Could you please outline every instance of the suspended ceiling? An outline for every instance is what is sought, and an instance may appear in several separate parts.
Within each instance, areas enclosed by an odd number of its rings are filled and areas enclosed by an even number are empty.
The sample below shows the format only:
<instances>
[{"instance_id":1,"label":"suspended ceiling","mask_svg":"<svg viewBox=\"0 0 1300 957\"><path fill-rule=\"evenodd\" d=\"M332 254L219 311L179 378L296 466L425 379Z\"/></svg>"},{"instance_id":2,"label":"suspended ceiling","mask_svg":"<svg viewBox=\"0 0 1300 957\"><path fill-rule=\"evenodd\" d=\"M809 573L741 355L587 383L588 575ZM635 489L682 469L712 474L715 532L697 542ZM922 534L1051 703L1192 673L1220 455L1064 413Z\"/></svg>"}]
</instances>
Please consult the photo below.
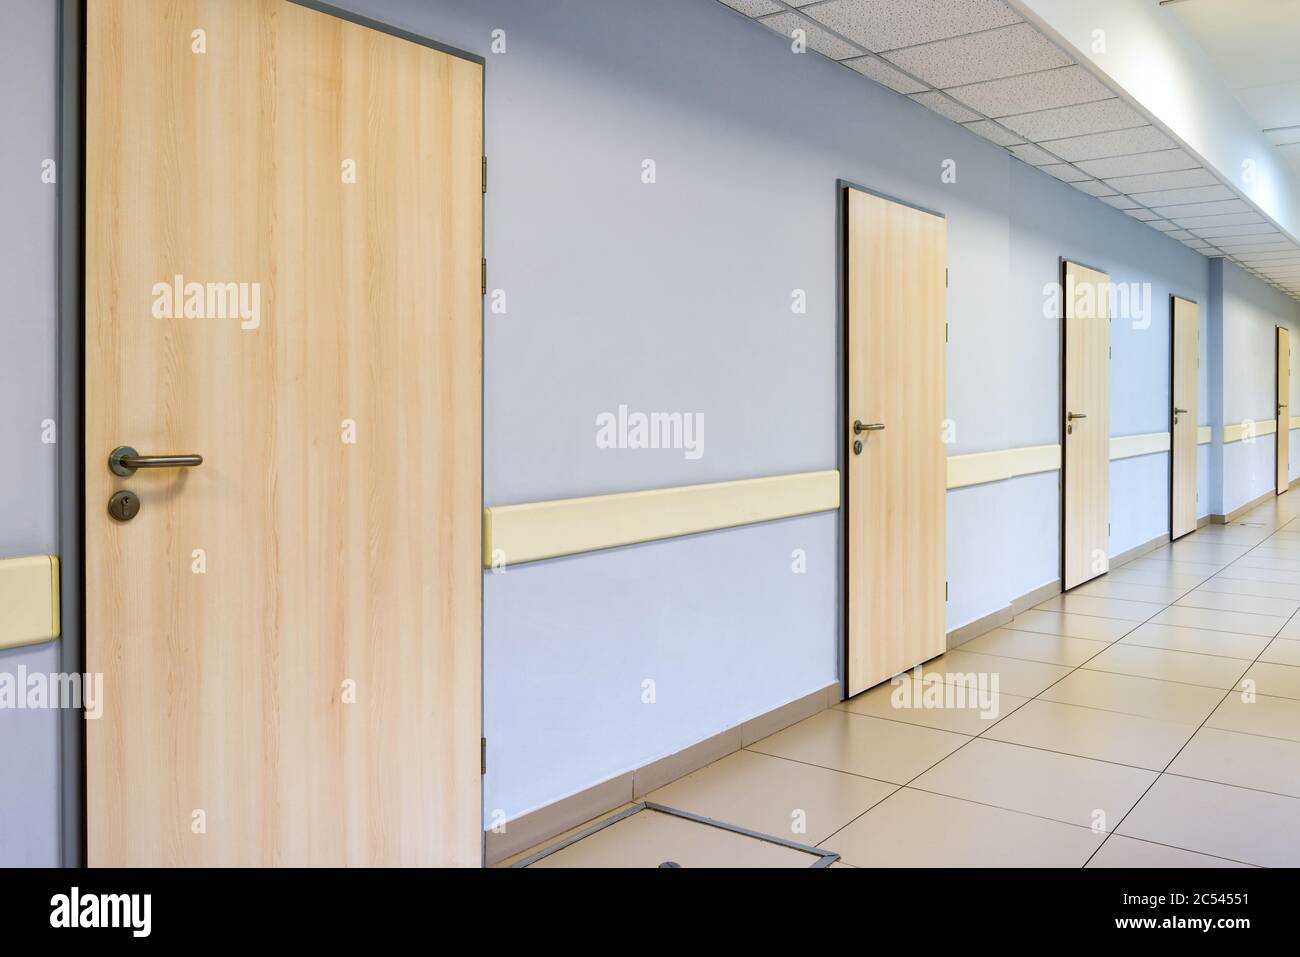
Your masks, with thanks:
<instances>
[{"instance_id":1,"label":"suspended ceiling","mask_svg":"<svg viewBox=\"0 0 1300 957\"><path fill-rule=\"evenodd\" d=\"M1015 157L1208 256L1224 256L1300 301L1300 247L1215 171L1207 167L1150 118L1001 0L718 0L757 23L787 38L802 29L807 47L908 98L1008 150Z\"/></svg>"}]
</instances>

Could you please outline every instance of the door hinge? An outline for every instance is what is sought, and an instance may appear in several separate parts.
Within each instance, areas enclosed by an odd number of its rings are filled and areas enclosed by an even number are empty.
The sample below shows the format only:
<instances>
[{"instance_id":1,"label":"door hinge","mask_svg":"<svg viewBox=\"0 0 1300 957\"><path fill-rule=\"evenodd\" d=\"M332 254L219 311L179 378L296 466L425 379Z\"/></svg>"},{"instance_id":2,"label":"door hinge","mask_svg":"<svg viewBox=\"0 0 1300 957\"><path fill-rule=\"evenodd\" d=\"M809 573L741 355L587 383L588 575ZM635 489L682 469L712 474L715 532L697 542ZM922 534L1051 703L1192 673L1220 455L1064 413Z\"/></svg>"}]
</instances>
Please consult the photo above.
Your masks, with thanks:
<instances>
[{"instance_id":1,"label":"door hinge","mask_svg":"<svg viewBox=\"0 0 1300 957\"><path fill-rule=\"evenodd\" d=\"M945 322L945 343L949 342L949 323Z\"/></svg>"},{"instance_id":2,"label":"door hinge","mask_svg":"<svg viewBox=\"0 0 1300 957\"><path fill-rule=\"evenodd\" d=\"M485 775L487 767L487 746L486 737L481 737L481 774Z\"/></svg>"},{"instance_id":3,"label":"door hinge","mask_svg":"<svg viewBox=\"0 0 1300 957\"><path fill-rule=\"evenodd\" d=\"M487 288L487 262L485 257L481 261L481 294L486 296Z\"/></svg>"},{"instance_id":4,"label":"door hinge","mask_svg":"<svg viewBox=\"0 0 1300 957\"><path fill-rule=\"evenodd\" d=\"M949 601L949 582L945 580L945 601Z\"/></svg>"},{"instance_id":5,"label":"door hinge","mask_svg":"<svg viewBox=\"0 0 1300 957\"><path fill-rule=\"evenodd\" d=\"M1108 359L1113 358L1113 347L1108 347Z\"/></svg>"},{"instance_id":6,"label":"door hinge","mask_svg":"<svg viewBox=\"0 0 1300 957\"><path fill-rule=\"evenodd\" d=\"M948 288L950 283L949 276L949 269L945 267L945 288Z\"/></svg>"},{"instance_id":7,"label":"door hinge","mask_svg":"<svg viewBox=\"0 0 1300 957\"><path fill-rule=\"evenodd\" d=\"M487 189L488 163L485 154L482 158L482 193L486 195Z\"/></svg>"}]
</instances>

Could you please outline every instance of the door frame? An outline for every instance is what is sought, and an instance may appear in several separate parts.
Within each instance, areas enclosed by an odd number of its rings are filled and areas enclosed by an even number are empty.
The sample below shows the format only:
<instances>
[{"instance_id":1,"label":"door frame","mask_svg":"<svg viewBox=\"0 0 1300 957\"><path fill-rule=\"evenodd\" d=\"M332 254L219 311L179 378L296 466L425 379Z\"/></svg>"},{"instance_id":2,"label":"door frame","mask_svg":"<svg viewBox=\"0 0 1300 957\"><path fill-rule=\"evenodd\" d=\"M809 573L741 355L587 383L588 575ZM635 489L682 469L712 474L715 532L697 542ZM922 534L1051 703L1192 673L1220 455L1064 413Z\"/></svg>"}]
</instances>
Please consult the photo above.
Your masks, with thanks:
<instances>
[{"instance_id":1,"label":"door frame","mask_svg":"<svg viewBox=\"0 0 1300 957\"><path fill-rule=\"evenodd\" d=\"M1198 364L1197 387L1199 407L1199 350L1200 346L1199 325L1200 314L1198 301L1191 298L1170 293L1168 298L1170 325L1170 351L1169 429L1170 441L1169 466L1169 537L1171 542L1186 536L1190 531L1177 538L1173 535L1174 521L1175 446L1176 434L1173 409L1175 404L1176 347L1176 300L1180 299L1197 306L1198 348ZM1198 423L1201 414L1198 406ZM1198 502L1200 489L1198 484Z\"/></svg>"},{"instance_id":2,"label":"door frame","mask_svg":"<svg viewBox=\"0 0 1300 957\"><path fill-rule=\"evenodd\" d=\"M84 535L86 507L84 484L85 439L84 430L85 242L86 0L59 0L57 23L58 36L57 199L57 231L58 429L65 440L58 443L58 543L61 567L59 668L66 674L83 672L86 644L84 610L85 576ZM60 864L64 867L87 867L87 807L84 708L66 708L59 711L60 783ZM481 115L486 153L487 94L486 57L318 0L283 0L306 8L478 64L483 72ZM487 224L485 195L481 207L481 257L485 256ZM480 680L482 684L482 622L480 617ZM483 606L483 586L480 574L479 607ZM484 715L481 710L478 724L483 728ZM478 321L484 321L481 301Z\"/></svg>"},{"instance_id":3,"label":"door frame","mask_svg":"<svg viewBox=\"0 0 1300 957\"><path fill-rule=\"evenodd\" d=\"M835 180L836 226L836 308L837 324L835 369L838 378L837 407L833 432L837 465L840 474L839 597L837 604L840 651L840 674L841 700L847 700L849 691L849 576L851 571L849 561L849 523L850 505L848 472L850 439L849 414L849 326L848 269L849 209L848 190L853 189L946 220L946 214L922 205L843 178Z\"/></svg>"},{"instance_id":4,"label":"door frame","mask_svg":"<svg viewBox=\"0 0 1300 957\"><path fill-rule=\"evenodd\" d=\"M1275 324L1274 343L1275 359L1274 364L1275 404L1275 453L1274 486L1275 496L1281 496L1291 489L1289 452L1290 410L1289 398L1290 386L1290 345L1291 330L1289 326ZM1279 401L1283 398L1280 372L1283 362L1280 352L1282 332L1287 334L1288 355L1286 360L1288 372L1287 396L1288 401L1284 407ZM1287 450L1286 488L1279 488L1280 459L1284 446ZM1281 412L1282 407L1287 409L1287 415L1284 422Z\"/></svg>"},{"instance_id":5,"label":"door frame","mask_svg":"<svg viewBox=\"0 0 1300 957\"><path fill-rule=\"evenodd\" d=\"M1057 279L1060 292L1060 314L1058 332L1059 366L1058 409L1058 444L1061 451L1060 476L1058 495L1059 527L1059 580L1062 594L1066 592L1066 499L1067 447L1065 431L1066 401L1066 375L1068 358L1066 354L1066 301L1065 294L1067 265L1072 264L1109 276L1109 271L1078 260L1058 255Z\"/></svg>"}]
</instances>

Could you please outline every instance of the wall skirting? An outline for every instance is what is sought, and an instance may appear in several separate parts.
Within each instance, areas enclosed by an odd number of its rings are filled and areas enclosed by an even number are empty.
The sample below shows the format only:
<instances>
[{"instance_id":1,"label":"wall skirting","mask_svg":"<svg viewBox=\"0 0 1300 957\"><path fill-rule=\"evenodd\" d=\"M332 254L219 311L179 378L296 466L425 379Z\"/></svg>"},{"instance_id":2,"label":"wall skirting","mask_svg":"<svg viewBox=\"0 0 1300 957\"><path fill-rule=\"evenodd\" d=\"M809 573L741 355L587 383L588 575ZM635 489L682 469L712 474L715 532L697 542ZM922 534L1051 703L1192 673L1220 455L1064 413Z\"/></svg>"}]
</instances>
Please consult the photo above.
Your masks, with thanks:
<instances>
[{"instance_id":1,"label":"wall skirting","mask_svg":"<svg viewBox=\"0 0 1300 957\"><path fill-rule=\"evenodd\" d=\"M1170 534L1166 532L1146 542L1128 549L1121 553L1110 558L1110 564L1113 568L1138 558L1170 542ZM1206 523L1198 520L1198 527Z\"/></svg>"},{"instance_id":2,"label":"wall skirting","mask_svg":"<svg viewBox=\"0 0 1300 957\"><path fill-rule=\"evenodd\" d=\"M1269 490L1251 501L1242 505L1225 515L1219 514L1213 514L1209 516L1211 522L1218 524L1228 524L1255 508L1276 497L1276 490Z\"/></svg>"},{"instance_id":3,"label":"wall skirting","mask_svg":"<svg viewBox=\"0 0 1300 957\"><path fill-rule=\"evenodd\" d=\"M840 702L842 693L841 681L836 680L825 687L751 719L675 753L619 775L507 822L501 832L485 830L485 863L491 866L627 803L644 798L648 793Z\"/></svg>"},{"instance_id":4,"label":"wall skirting","mask_svg":"<svg viewBox=\"0 0 1300 957\"><path fill-rule=\"evenodd\" d=\"M1061 583L1059 579L1044 584L1014 599L1005 607L952 630L947 633L946 650L951 650L964 643L1008 623L1017 615L1056 595L1061 593Z\"/></svg>"}]
</instances>

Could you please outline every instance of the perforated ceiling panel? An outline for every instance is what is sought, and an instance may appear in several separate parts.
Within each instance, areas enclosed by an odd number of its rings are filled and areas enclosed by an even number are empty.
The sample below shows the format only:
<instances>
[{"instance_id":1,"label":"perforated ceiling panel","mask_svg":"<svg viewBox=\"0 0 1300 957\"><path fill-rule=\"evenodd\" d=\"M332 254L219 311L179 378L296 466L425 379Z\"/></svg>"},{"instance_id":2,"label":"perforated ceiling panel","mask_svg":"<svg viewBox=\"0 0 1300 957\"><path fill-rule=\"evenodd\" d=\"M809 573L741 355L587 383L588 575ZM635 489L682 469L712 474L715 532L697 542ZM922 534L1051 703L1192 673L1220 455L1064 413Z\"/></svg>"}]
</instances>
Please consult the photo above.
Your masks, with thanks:
<instances>
[{"instance_id":1,"label":"perforated ceiling panel","mask_svg":"<svg viewBox=\"0 0 1300 957\"><path fill-rule=\"evenodd\" d=\"M1017 158L1208 256L1225 256L1300 300L1300 245L1282 233L1213 170L1207 168L1122 95L1084 67L1001 0L719 0L723 4L791 41L801 39L808 49L828 57L1007 150Z\"/></svg>"}]
</instances>

